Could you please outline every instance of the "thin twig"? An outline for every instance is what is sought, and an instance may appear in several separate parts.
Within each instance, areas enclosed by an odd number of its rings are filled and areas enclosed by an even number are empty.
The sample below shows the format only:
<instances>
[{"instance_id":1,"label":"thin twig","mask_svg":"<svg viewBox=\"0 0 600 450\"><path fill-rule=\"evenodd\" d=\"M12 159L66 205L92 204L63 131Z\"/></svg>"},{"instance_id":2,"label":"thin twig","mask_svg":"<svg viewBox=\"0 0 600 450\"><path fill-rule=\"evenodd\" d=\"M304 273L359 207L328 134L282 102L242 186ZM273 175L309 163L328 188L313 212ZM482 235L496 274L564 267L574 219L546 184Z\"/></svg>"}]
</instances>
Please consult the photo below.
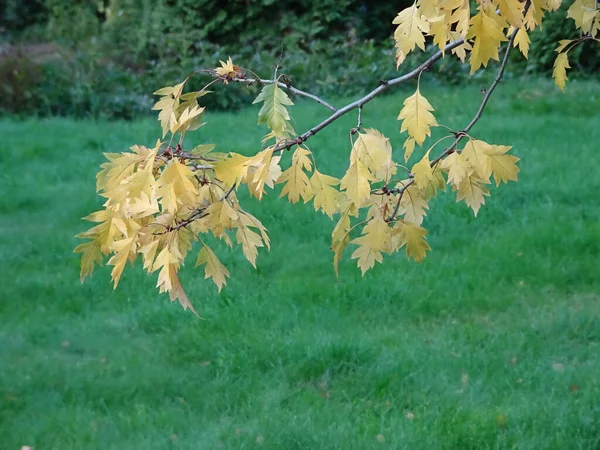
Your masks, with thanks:
<instances>
[{"instance_id":1,"label":"thin twig","mask_svg":"<svg viewBox=\"0 0 600 450\"><path fill-rule=\"evenodd\" d=\"M305 97L313 100L334 112L338 111L334 106L317 96L293 87L289 83L285 83L278 81L271 80L259 78L233 78L231 81L238 83L249 84L259 83L264 85L277 83L279 87L288 89L288 90L296 95Z\"/></svg>"},{"instance_id":2,"label":"thin twig","mask_svg":"<svg viewBox=\"0 0 600 450\"><path fill-rule=\"evenodd\" d=\"M297 143L299 144L304 142L321 130L344 115L351 111L364 105L376 97L389 88L409 80L417 76L423 71L429 68L443 56L441 49L411 72L391 80L382 82L379 86L363 97L353 102L338 110L329 117L303 134L296 140L292 142L284 142L279 144L275 147L274 152L279 152L290 148ZM463 44L464 40L462 38L445 46L445 52L449 51Z\"/></svg>"},{"instance_id":3,"label":"thin twig","mask_svg":"<svg viewBox=\"0 0 600 450\"><path fill-rule=\"evenodd\" d=\"M464 128L463 132L466 134L476 123L480 119L485 108L493 92L497 86L502 80L505 69L508 62L510 51L512 49L518 30L516 27L509 39L507 46L507 49L496 77L493 82L487 90L485 94L481 104L477 112L469 124Z\"/></svg>"},{"instance_id":4,"label":"thin twig","mask_svg":"<svg viewBox=\"0 0 600 450\"><path fill-rule=\"evenodd\" d=\"M509 54L512 48L518 29L516 29L511 35L508 42L506 51L503 58L501 65L494 80L490 86L486 91L483 99L474 117L463 130L455 133L456 140L448 147L436 158L430 162L430 166L433 168L445 157L454 152L456 147L464 137L468 136L468 133L481 117L484 110L493 92L501 81L508 61ZM392 194L400 193L394 212L387 221L390 222L394 219L399 209L401 199L404 192L416 179L413 178L405 185L400 188L390 189L387 191Z\"/></svg>"},{"instance_id":5,"label":"thin twig","mask_svg":"<svg viewBox=\"0 0 600 450\"><path fill-rule=\"evenodd\" d=\"M171 232L176 231L187 226L196 220L201 219L209 215L206 208L200 208L195 211L186 219L179 222L173 226L167 226L165 230L162 234L165 234ZM225 192L221 198L217 203L226 200L234 190L236 186L235 182L229 190Z\"/></svg>"},{"instance_id":6,"label":"thin twig","mask_svg":"<svg viewBox=\"0 0 600 450\"><path fill-rule=\"evenodd\" d=\"M406 184L397 190L399 194L394 210L392 214L387 220L388 223L392 221L396 216L398 213L400 205L404 192L415 182L415 178L411 178Z\"/></svg>"}]
</instances>

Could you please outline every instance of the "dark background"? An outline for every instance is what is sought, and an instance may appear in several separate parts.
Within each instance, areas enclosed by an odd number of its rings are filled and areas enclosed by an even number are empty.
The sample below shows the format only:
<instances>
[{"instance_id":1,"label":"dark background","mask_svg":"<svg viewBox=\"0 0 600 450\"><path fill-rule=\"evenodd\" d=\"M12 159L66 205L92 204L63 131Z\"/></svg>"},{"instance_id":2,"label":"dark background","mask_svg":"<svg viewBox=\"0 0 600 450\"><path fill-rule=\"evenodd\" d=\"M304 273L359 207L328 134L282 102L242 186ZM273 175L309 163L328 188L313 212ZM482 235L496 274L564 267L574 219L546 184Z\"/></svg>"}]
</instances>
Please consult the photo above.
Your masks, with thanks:
<instances>
[{"instance_id":1,"label":"dark background","mask_svg":"<svg viewBox=\"0 0 600 450\"><path fill-rule=\"evenodd\" d=\"M0 7L0 113L15 115L50 115L88 116L129 119L147 113L152 103L151 92L165 85L177 83L194 69L214 67L231 55L236 63L268 78L280 52L284 49L283 70L297 86L324 95L353 95L373 88L379 80L395 75L392 20L399 11L411 3L406 1L314 0L299 2L290 0L228 1L206 0L4 0ZM534 31L528 62L515 52L510 76L550 76L557 40L577 36L572 20L566 20L566 11L571 2L565 2L561 11L547 14L542 31ZM569 55L574 70L568 76L593 76L600 67L600 46L591 41ZM207 97L208 106L221 109L237 108L248 103L256 93L251 88L229 86L218 95ZM454 59L446 58L435 68L428 81L458 84L468 78L468 70ZM403 65L401 70L411 69L428 55L416 51Z\"/></svg>"}]
</instances>

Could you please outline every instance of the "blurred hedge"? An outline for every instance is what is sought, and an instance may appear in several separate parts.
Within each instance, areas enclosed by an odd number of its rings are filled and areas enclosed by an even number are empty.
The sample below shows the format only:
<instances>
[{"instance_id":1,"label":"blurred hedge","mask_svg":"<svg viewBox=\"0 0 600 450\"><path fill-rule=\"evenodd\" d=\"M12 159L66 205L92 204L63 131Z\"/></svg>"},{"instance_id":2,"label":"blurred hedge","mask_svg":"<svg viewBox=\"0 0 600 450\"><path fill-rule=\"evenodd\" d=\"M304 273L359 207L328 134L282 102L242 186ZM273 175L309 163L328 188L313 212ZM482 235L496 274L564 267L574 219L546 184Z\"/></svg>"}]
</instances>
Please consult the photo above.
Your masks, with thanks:
<instances>
[{"instance_id":1,"label":"blurred hedge","mask_svg":"<svg viewBox=\"0 0 600 450\"><path fill-rule=\"evenodd\" d=\"M0 55L0 112L25 115L48 114L129 118L148 112L153 100L149 94L161 86L178 82L194 69L211 67L230 56L239 64L254 70L263 76L269 76L281 50L284 49L283 70L296 86L324 95L351 95L371 89L381 80L395 75L391 19L411 1L310 0L303 2L284 0L235 1L195 0L5 0L0 10L0 33L8 38ZM515 56L514 66L516 73L550 73L557 39L573 36L574 30L564 8L547 19L543 32L533 33L529 62ZM220 95L205 97L209 107L229 109L249 104L257 89L231 85L220 89ZM468 71L454 60L447 58L435 67L432 78L445 82L458 83L468 78ZM590 47L573 55L572 66L589 73L600 68L600 46ZM415 66L427 56L419 52L403 63L402 71Z\"/></svg>"}]
</instances>

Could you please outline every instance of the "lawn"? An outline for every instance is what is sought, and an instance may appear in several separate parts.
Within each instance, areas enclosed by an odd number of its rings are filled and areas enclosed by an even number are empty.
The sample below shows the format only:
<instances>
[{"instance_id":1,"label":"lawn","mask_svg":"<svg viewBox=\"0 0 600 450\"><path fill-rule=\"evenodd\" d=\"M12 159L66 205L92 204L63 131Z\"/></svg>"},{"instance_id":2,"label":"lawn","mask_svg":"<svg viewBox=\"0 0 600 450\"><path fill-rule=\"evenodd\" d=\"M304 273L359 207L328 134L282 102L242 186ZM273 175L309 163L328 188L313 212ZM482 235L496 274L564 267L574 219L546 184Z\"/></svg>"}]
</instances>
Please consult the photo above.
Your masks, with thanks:
<instances>
[{"instance_id":1,"label":"lawn","mask_svg":"<svg viewBox=\"0 0 600 450\"><path fill-rule=\"evenodd\" d=\"M433 251L420 266L397 253L363 277L347 254L336 280L329 248L332 223L308 205L291 205L272 192L261 204L253 199L245 202L270 230L274 248L260 253L256 271L237 253L218 250L232 277L221 294L191 262L182 270L183 283L203 321L156 292L156 279L128 266L118 289L113 292L106 266L81 286L74 236L88 225L79 219L102 205L93 180L104 151L120 151L135 143L153 145L160 131L156 120L116 123L54 119L17 121L0 119L2 139L0 187L0 280L2 287L0 338L0 449L18 449L25 445L41 449L502 449L600 449L600 83L572 82L564 96L548 82L525 83L505 81L472 134L493 144L511 144L521 160L520 182L494 189L477 217L450 192L434 200L425 223ZM256 126L256 107L234 114L208 114L208 125L195 134L205 142L216 142L220 151L255 152L263 130ZM470 120L481 99L477 81L467 88L421 87L435 108L439 122L458 130ZM357 119L350 114L309 141L322 171L342 176L349 152L348 132ZM395 119L408 90L376 100L364 110L364 126L381 129L399 151L402 142ZM291 111L301 132L328 114L321 106L300 101Z\"/></svg>"}]
</instances>

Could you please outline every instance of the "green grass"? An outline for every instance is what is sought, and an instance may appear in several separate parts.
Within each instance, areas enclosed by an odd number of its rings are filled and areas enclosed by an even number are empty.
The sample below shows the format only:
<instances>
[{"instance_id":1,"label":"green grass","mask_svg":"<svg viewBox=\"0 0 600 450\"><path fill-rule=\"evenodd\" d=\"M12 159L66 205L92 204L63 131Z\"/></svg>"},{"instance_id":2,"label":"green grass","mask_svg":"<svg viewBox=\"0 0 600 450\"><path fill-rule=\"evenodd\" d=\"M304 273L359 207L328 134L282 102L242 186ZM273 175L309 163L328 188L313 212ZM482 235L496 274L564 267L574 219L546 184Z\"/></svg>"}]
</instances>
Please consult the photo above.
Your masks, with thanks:
<instances>
[{"instance_id":1,"label":"green grass","mask_svg":"<svg viewBox=\"0 0 600 450\"><path fill-rule=\"evenodd\" d=\"M221 294L191 263L181 272L184 284L203 321L157 293L154 278L128 267L117 291L113 292L106 267L80 285L74 235L88 226L79 219L102 204L94 192L94 177L104 151L122 151L133 143L153 144L160 129L154 120L131 123L79 122L63 119L0 122L3 146L0 152L0 283L0 449L17 449L26 444L41 449L405 449L600 449L600 84L572 83L564 96L549 84L504 83L472 134L491 143L512 144L521 161L520 181L494 190L477 218L449 192L433 201L425 224L433 250L421 266L396 253L362 278L353 261L341 263L339 281L334 276L329 245L332 223L306 205L290 205L273 193L261 203L245 201L271 231L273 250L261 253L256 271L236 253L219 252L233 276ZM255 152L262 132L255 124L255 109L236 114L209 114L209 124L196 135L207 142L217 142L221 151ZM457 129L467 123L480 101L477 84L454 91L427 85L422 90L437 110L438 121ZM349 153L348 132L357 119L352 114L310 140L321 171L341 175ZM364 126L380 128L400 148L396 116L407 91L373 101L364 111ZM317 105L300 102L293 110L297 130L306 129L328 113Z\"/></svg>"}]
</instances>

